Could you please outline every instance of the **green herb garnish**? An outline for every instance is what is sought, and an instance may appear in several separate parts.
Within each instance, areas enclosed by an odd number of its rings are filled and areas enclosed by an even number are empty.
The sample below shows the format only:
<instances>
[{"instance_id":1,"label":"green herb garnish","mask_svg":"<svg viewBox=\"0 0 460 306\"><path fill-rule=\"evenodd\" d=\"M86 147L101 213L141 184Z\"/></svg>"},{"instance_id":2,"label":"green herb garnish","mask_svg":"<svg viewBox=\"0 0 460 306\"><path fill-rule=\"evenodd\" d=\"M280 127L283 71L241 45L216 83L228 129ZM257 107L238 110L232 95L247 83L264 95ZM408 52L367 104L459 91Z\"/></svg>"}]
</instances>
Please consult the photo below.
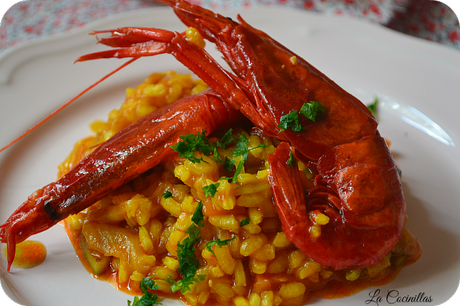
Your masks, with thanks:
<instances>
[{"instance_id":1,"label":"green herb garnish","mask_svg":"<svg viewBox=\"0 0 460 306\"><path fill-rule=\"evenodd\" d=\"M190 235L177 244L177 256L179 259L179 270L182 275L186 278L190 276L194 276L199 264L195 252L196 251L195 244L201 240L200 231L196 225L192 224L187 230L186 233Z\"/></svg>"},{"instance_id":2,"label":"green herb garnish","mask_svg":"<svg viewBox=\"0 0 460 306\"><path fill-rule=\"evenodd\" d=\"M186 158L195 163L203 162L203 159L195 157L195 152L200 152L209 157L212 151L215 161L223 164L224 169L229 172L233 169L236 164L236 170L232 178L233 183L237 183L237 177L243 169L243 166L248 157L249 151L262 147L268 147L267 145L261 144L254 148L248 149L249 139L243 134L239 137L235 139L232 133L232 129L229 129L222 137L220 140L212 144L205 136L206 132L204 129L196 135L192 134L184 135L180 136L182 140L178 144L170 146L173 150L179 153L179 156ZM232 157L242 156L242 159L237 166L235 161L226 156L224 161L222 160L218 152L219 147L226 149L232 142L237 142L232 153Z\"/></svg>"},{"instance_id":3,"label":"green herb garnish","mask_svg":"<svg viewBox=\"0 0 460 306\"><path fill-rule=\"evenodd\" d=\"M205 279L207 277L204 275L198 275L197 277L185 278L182 280L176 281L172 280L169 276L165 280L171 284L171 289L173 293L179 290L180 290L183 295L186 292L191 290L190 287L193 283L196 283Z\"/></svg>"},{"instance_id":4,"label":"green herb garnish","mask_svg":"<svg viewBox=\"0 0 460 306\"><path fill-rule=\"evenodd\" d=\"M250 151L259 148L264 147L264 148L269 146L262 144L250 149L248 147L249 139L243 134L234 141L236 141L236 145L232 153L233 158L234 157L238 156L242 156L242 160L239 162L234 174L232 182L237 184L237 176L239 175L243 168L244 163L247 159Z\"/></svg>"},{"instance_id":5,"label":"green herb garnish","mask_svg":"<svg viewBox=\"0 0 460 306\"><path fill-rule=\"evenodd\" d=\"M135 297L132 303L128 299L128 306L143 306L162 305L158 300L158 295L155 293L151 293L148 289L154 290L158 290L158 285L155 284L153 280L150 279L150 277L143 278L140 284L140 288L141 290L144 294L141 298L137 297Z\"/></svg>"},{"instance_id":6,"label":"green herb garnish","mask_svg":"<svg viewBox=\"0 0 460 306\"><path fill-rule=\"evenodd\" d=\"M279 127L281 131L289 128L295 132L300 132L302 128L300 124L298 115L299 115L298 111L294 110L287 114L288 115L284 115L280 118L280 122L278 126Z\"/></svg>"},{"instance_id":7,"label":"green herb garnish","mask_svg":"<svg viewBox=\"0 0 460 306\"><path fill-rule=\"evenodd\" d=\"M186 158L195 163L200 163L204 159L195 157L195 152L200 152L207 156L215 150L213 146L205 135L206 131L203 130L196 135L192 134L182 135L179 137L183 140L176 144L171 146L174 151L178 152L179 156Z\"/></svg>"},{"instance_id":8,"label":"green herb garnish","mask_svg":"<svg viewBox=\"0 0 460 306\"><path fill-rule=\"evenodd\" d=\"M289 158L287 162L287 164L291 167L295 167L296 165L296 160L293 155L292 150L289 154Z\"/></svg>"},{"instance_id":9,"label":"green herb garnish","mask_svg":"<svg viewBox=\"0 0 460 306\"><path fill-rule=\"evenodd\" d=\"M197 271L199 266L199 262L196 255L196 249L195 245L201 240L200 229L196 226L204 227L204 216L202 211L203 203L200 201L191 219L194 223L190 225L186 232L189 236L187 237L177 244L177 255L179 263L179 272L183 275L183 280L175 281L169 277L165 280L172 284L171 288L174 293L179 290L184 293L190 290L190 285L204 279L206 276L201 276L195 277Z\"/></svg>"},{"instance_id":10,"label":"green herb garnish","mask_svg":"<svg viewBox=\"0 0 460 306\"><path fill-rule=\"evenodd\" d=\"M228 245L228 243L236 238L237 237L234 237L229 239L223 240L217 239L207 242L206 247L208 251L210 251L217 259L216 255L212 249L212 246L215 245L219 246L220 247L227 245Z\"/></svg>"},{"instance_id":11,"label":"green herb garnish","mask_svg":"<svg viewBox=\"0 0 460 306\"><path fill-rule=\"evenodd\" d=\"M226 156L225 159L224 163L223 161L223 166L226 171L230 172L235 164L236 163L235 161L231 159Z\"/></svg>"},{"instance_id":12,"label":"green herb garnish","mask_svg":"<svg viewBox=\"0 0 460 306\"><path fill-rule=\"evenodd\" d=\"M182 275L184 279L180 281L176 282L174 281L173 285L175 285L176 291L180 289L182 293L190 290L189 285L196 281L194 281L196 272L199 266L199 262L196 255L196 249L195 244L201 240L200 231L196 225L192 224L187 230L186 233L190 235L177 244L177 255L179 263L179 271Z\"/></svg>"},{"instance_id":13,"label":"green herb garnish","mask_svg":"<svg viewBox=\"0 0 460 306\"><path fill-rule=\"evenodd\" d=\"M367 107L371 112L374 117L378 117L375 115L377 115L377 111L379 102L379 99L376 97L375 96L374 102L371 104L367 105Z\"/></svg>"},{"instance_id":14,"label":"green herb garnish","mask_svg":"<svg viewBox=\"0 0 460 306\"><path fill-rule=\"evenodd\" d=\"M164 199L171 198L172 196L172 194L169 190L165 192L162 196Z\"/></svg>"},{"instance_id":15,"label":"green herb garnish","mask_svg":"<svg viewBox=\"0 0 460 306\"><path fill-rule=\"evenodd\" d=\"M203 210L202 212L203 205L202 201L200 201L197 206L193 215L191 219L194 223L202 228L204 228L204 219ZM199 236L199 233L198 234Z\"/></svg>"},{"instance_id":16,"label":"green herb garnish","mask_svg":"<svg viewBox=\"0 0 460 306\"><path fill-rule=\"evenodd\" d=\"M216 184L211 184L202 188L202 189L204 193L205 199L209 196L209 197L213 198L215 195L217 191L218 186L219 188L220 183L214 183Z\"/></svg>"},{"instance_id":17,"label":"green herb garnish","mask_svg":"<svg viewBox=\"0 0 460 306\"><path fill-rule=\"evenodd\" d=\"M311 101L308 103L304 103L300 111L300 114L304 116L314 122L315 122L317 118L323 116L325 112L325 107L320 103L315 101Z\"/></svg>"},{"instance_id":18,"label":"green herb garnish","mask_svg":"<svg viewBox=\"0 0 460 306\"><path fill-rule=\"evenodd\" d=\"M242 227L249 224L250 222L250 218L245 218L247 219L243 219L240 223L240 227Z\"/></svg>"},{"instance_id":19,"label":"green herb garnish","mask_svg":"<svg viewBox=\"0 0 460 306\"><path fill-rule=\"evenodd\" d=\"M219 147L226 149L228 145L230 145L235 139L232 134L233 130L231 129L229 129L221 138L220 140L216 142L216 146Z\"/></svg>"},{"instance_id":20,"label":"green herb garnish","mask_svg":"<svg viewBox=\"0 0 460 306\"><path fill-rule=\"evenodd\" d=\"M288 115L283 115L280 119L280 123L278 127L281 131L285 130L289 128L295 132L300 132L302 129L299 119L299 114L300 114L314 122L316 121L316 119L324 115L325 111L325 107L320 103L315 101L311 101L308 103L304 103L301 108L300 111L294 110L287 114Z\"/></svg>"},{"instance_id":21,"label":"green herb garnish","mask_svg":"<svg viewBox=\"0 0 460 306\"><path fill-rule=\"evenodd\" d=\"M249 139L244 135L246 134L243 134L234 141L236 141L236 145L233 151L232 156L236 157L237 156L248 154L249 151L248 148Z\"/></svg>"},{"instance_id":22,"label":"green herb garnish","mask_svg":"<svg viewBox=\"0 0 460 306\"><path fill-rule=\"evenodd\" d=\"M228 145L234 141L235 140L232 133L233 129L229 129L222 137L220 140L213 144L214 148L214 158L216 162L224 164L224 169L228 171L232 171L231 170L227 170L228 169L228 164L226 168L226 163L228 159L228 157L226 157L225 161L222 160L220 156L218 151L218 147L220 147L226 149ZM230 168L231 169L231 165Z\"/></svg>"},{"instance_id":23,"label":"green herb garnish","mask_svg":"<svg viewBox=\"0 0 460 306\"><path fill-rule=\"evenodd\" d=\"M238 176L241 172L243 168L245 160L244 159L239 162L234 174L234 176L232 178L232 183L236 184L237 182L237 178Z\"/></svg>"}]
</instances>

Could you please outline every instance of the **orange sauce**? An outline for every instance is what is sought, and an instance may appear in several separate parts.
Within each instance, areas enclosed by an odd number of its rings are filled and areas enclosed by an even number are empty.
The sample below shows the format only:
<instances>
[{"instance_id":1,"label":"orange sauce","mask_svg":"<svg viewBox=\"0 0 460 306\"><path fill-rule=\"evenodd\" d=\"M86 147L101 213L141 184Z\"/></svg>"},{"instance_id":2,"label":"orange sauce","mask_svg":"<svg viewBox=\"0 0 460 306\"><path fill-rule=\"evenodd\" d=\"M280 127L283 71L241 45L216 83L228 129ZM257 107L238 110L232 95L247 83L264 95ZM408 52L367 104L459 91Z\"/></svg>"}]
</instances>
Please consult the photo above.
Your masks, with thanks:
<instances>
[{"instance_id":1,"label":"orange sauce","mask_svg":"<svg viewBox=\"0 0 460 306\"><path fill-rule=\"evenodd\" d=\"M16 245L16 251L14 260L12 264L13 267L26 269L35 267L41 264L46 258L47 252L45 247L43 243L36 241L30 240L26 240ZM6 259L7 257L7 249L6 245L3 249L3 254Z\"/></svg>"},{"instance_id":2,"label":"orange sauce","mask_svg":"<svg viewBox=\"0 0 460 306\"><path fill-rule=\"evenodd\" d=\"M390 268L386 275L381 279L377 281L370 280L369 278L362 278L351 282L337 279L333 279L328 281L327 286L317 290L312 291L312 295L319 298L330 299L344 298L345 297L350 296L370 287L381 286L386 284L394 280L399 273L400 269Z\"/></svg>"}]
</instances>

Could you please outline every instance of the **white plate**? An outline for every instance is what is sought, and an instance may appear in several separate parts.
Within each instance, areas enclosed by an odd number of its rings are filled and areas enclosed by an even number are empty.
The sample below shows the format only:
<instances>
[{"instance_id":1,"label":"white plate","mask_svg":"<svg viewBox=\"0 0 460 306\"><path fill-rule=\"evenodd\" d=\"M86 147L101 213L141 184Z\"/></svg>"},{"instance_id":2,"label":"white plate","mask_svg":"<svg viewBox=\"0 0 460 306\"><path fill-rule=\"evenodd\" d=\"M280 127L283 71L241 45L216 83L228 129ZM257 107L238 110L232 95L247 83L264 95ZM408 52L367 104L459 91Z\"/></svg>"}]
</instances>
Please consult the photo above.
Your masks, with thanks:
<instances>
[{"instance_id":1,"label":"white plate","mask_svg":"<svg viewBox=\"0 0 460 306\"><path fill-rule=\"evenodd\" d=\"M459 104L460 54L452 49L406 36L378 26L342 17L326 17L312 13L276 8L258 8L241 12L244 18L253 25L264 30L308 60L342 86L367 103L377 96L383 101L380 110L380 133L392 141L392 150L403 172L403 181L410 219L406 226L421 242L423 249L422 257L418 262L403 270L395 281L385 286L369 289L348 298L336 300L315 300L316 305L361 305L370 299L370 294L379 288L382 301L378 304L385 305L395 301L385 299L388 290L397 290L404 299L421 294L431 297L432 301L423 305L438 305L448 300L458 288L460 276L460 224L459 220L460 144ZM158 27L180 31L184 29L169 8L155 8L113 17L67 35L49 39L11 50L0 58L0 79L10 81L0 86L0 147L5 145L80 91L122 63L115 59L72 64L79 55L102 49L86 33L93 29L104 29L130 25ZM0 155L0 222L4 222L17 206L32 192L55 179L57 166L69 152L76 140L89 134L88 124L97 118L105 119L109 111L122 103L125 88L140 83L150 72L169 70L186 71L172 56L164 55L139 60L112 77L18 143ZM29 305L126 305L126 300L132 298L116 290L106 283L93 279L80 264L61 226L57 226L33 238L46 244L48 252L47 260L41 266L28 270L13 269L10 274L5 273L5 261L0 262L4 286L15 292L20 302ZM235 17L237 12L229 11L225 15Z\"/></svg>"}]
</instances>

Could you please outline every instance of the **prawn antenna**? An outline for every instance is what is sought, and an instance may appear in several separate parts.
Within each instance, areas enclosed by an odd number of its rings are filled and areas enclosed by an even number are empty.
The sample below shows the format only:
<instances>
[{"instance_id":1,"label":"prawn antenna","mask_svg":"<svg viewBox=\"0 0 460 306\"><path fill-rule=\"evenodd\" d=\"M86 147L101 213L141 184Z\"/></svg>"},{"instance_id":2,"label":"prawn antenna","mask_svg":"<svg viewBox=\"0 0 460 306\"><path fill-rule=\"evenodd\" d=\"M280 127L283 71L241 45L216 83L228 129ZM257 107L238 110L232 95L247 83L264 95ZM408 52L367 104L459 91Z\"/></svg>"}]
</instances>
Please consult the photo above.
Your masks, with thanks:
<instances>
[{"instance_id":1,"label":"prawn antenna","mask_svg":"<svg viewBox=\"0 0 460 306\"><path fill-rule=\"evenodd\" d=\"M0 149L0 153L2 152L23 138L31 132L37 128L52 117L58 113L73 102L79 98L84 94L109 77L120 70L133 62L140 57L134 57L113 71L106 75L98 81L93 84L84 90L76 96L61 106L46 117L32 127L27 130L27 131L4 147Z\"/></svg>"}]
</instances>

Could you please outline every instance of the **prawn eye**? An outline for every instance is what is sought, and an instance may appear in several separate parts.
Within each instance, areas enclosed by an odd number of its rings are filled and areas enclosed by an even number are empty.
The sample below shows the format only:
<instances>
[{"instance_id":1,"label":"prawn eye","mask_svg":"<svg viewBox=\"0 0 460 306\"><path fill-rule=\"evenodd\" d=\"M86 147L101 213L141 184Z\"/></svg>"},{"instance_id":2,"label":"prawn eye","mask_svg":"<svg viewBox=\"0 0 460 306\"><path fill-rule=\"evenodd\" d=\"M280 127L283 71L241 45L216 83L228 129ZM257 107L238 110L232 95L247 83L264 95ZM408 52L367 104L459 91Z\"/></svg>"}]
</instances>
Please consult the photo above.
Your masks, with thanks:
<instances>
[{"instance_id":1,"label":"prawn eye","mask_svg":"<svg viewBox=\"0 0 460 306\"><path fill-rule=\"evenodd\" d=\"M54 205L52 204L53 200L52 199L47 201L46 201L43 206L44 211L47 213L48 213L50 219L54 221L59 221L61 218L56 212L54 208Z\"/></svg>"}]
</instances>

